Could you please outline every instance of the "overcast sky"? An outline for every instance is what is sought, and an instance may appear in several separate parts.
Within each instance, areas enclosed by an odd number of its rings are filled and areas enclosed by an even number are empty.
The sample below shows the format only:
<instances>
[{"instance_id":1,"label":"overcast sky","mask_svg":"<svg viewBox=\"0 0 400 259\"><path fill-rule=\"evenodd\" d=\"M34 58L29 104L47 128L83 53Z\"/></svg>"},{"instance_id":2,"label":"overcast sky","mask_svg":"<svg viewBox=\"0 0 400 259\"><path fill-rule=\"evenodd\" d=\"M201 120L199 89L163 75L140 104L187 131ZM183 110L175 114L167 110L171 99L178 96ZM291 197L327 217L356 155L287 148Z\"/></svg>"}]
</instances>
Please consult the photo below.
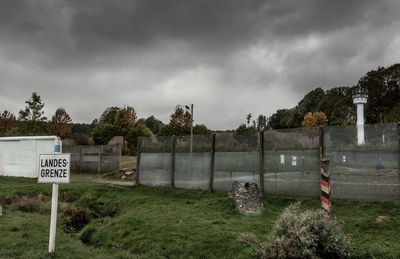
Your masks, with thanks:
<instances>
[{"instance_id":1,"label":"overcast sky","mask_svg":"<svg viewBox=\"0 0 400 259\"><path fill-rule=\"evenodd\" d=\"M0 0L0 111L7 109L17 115L33 91L38 92L45 104L46 115L50 117L59 106L65 108L75 122L89 122L98 117L107 107L128 105L134 107L139 117L154 115L166 123L177 104L195 104L195 123L202 123L213 129L233 129L245 122L246 114L252 113L255 118L259 113L269 116L280 108L294 107L307 92L318 87L326 89L337 86L354 85L367 71L399 62L400 52L400 1L337 1L294 1L176 0L143 0L139 1L107 0L100 1L64 0Z\"/></svg>"}]
</instances>

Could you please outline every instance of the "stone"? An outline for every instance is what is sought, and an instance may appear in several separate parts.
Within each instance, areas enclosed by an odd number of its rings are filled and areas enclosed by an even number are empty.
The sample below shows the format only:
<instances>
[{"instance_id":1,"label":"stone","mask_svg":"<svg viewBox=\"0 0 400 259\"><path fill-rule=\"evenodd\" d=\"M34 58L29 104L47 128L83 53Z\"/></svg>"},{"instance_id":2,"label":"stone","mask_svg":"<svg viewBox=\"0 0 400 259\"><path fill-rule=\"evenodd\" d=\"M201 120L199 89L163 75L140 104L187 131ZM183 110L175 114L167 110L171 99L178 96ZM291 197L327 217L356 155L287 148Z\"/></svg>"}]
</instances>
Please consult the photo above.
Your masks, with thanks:
<instances>
[{"instance_id":1,"label":"stone","mask_svg":"<svg viewBox=\"0 0 400 259\"><path fill-rule=\"evenodd\" d=\"M383 222L389 220L389 217L387 216L379 216L376 218L376 222Z\"/></svg>"},{"instance_id":2,"label":"stone","mask_svg":"<svg viewBox=\"0 0 400 259\"><path fill-rule=\"evenodd\" d=\"M229 197L233 199L235 206L239 211L247 213L261 213L264 208L262 200L262 195L260 192L259 186L255 182L234 181L231 186L231 190L229 192Z\"/></svg>"}]
</instances>

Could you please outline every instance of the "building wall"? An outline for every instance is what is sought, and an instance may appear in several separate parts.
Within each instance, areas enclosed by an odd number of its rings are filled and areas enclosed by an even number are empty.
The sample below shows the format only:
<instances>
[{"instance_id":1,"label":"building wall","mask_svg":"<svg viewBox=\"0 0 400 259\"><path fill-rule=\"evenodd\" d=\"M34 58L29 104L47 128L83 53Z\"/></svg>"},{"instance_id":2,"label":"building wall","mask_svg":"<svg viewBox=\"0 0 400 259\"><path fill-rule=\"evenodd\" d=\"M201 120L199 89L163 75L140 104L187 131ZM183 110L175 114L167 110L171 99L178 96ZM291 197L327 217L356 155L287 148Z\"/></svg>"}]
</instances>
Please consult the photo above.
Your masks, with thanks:
<instances>
[{"instance_id":1,"label":"building wall","mask_svg":"<svg viewBox=\"0 0 400 259\"><path fill-rule=\"evenodd\" d=\"M8 137L0 138L0 175L5 176L14 176L35 178L38 177L38 160L39 154L50 154L54 153L54 148L56 136L45 136L36 137Z\"/></svg>"}]
</instances>

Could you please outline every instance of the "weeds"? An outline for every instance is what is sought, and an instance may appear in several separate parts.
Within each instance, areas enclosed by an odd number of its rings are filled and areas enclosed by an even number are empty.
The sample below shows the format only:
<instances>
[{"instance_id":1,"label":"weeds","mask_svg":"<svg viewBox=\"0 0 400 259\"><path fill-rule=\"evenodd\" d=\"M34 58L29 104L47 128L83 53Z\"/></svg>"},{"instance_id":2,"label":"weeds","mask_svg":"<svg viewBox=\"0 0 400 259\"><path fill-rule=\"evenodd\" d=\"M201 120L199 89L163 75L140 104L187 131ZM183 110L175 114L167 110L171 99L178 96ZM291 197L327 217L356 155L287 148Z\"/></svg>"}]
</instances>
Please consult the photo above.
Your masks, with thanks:
<instances>
[{"instance_id":1,"label":"weeds","mask_svg":"<svg viewBox=\"0 0 400 259\"><path fill-rule=\"evenodd\" d=\"M249 244L262 253L262 258L346 258L350 256L349 251L350 240L344 233L339 223L335 220L330 220L324 210L307 210L303 212L300 211L300 203L296 203L286 208L284 212L278 219L272 232L265 241L259 241L252 235L240 234L239 241Z\"/></svg>"}]
</instances>

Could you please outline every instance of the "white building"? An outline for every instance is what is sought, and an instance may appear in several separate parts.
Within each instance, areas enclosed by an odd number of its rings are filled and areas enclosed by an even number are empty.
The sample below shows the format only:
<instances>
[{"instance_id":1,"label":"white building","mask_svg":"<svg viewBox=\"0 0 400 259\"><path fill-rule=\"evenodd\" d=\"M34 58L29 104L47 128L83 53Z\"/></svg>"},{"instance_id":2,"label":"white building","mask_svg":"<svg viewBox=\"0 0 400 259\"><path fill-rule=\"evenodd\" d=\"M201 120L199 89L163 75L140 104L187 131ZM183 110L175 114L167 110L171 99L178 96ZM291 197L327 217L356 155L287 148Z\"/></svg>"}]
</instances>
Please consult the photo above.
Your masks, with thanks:
<instances>
[{"instance_id":1,"label":"white building","mask_svg":"<svg viewBox=\"0 0 400 259\"><path fill-rule=\"evenodd\" d=\"M0 137L0 176L14 176L35 178L38 177L38 160L39 154L53 154L56 148L61 151L61 142L59 137L55 136L32 136L28 137Z\"/></svg>"}]
</instances>

